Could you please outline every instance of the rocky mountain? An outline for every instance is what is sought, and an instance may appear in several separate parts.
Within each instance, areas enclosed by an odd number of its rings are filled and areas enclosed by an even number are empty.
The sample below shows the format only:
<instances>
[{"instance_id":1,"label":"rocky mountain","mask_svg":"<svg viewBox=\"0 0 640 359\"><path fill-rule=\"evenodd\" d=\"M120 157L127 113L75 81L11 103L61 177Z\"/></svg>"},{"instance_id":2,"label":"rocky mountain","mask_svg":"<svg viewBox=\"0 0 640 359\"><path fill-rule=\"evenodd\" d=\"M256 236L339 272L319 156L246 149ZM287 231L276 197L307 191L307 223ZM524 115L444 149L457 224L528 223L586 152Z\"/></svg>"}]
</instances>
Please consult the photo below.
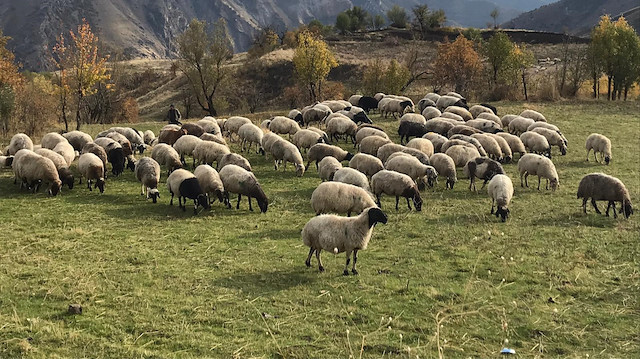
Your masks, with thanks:
<instances>
[{"instance_id":1,"label":"rocky mountain","mask_svg":"<svg viewBox=\"0 0 640 359\"><path fill-rule=\"evenodd\" d=\"M101 39L106 45L120 50L131 57L166 58L175 54L174 36L184 30L192 17L212 22L221 17L226 18L236 51L243 51L247 49L256 30L264 26L273 25L279 28L294 28L315 18L327 24L333 23L338 13L353 6L360 6L373 14L384 13L396 3L408 9L425 1L413 0L202 0L2 0L0 4L0 25L5 35L13 37L10 46L26 69L41 70L49 67L48 54L58 34L75 28L83 18L87 19ZM503 21L535 7L548 3L552 0L428 0L427 4L433 9L444 9L450 24L464 26L483 27L492 20L489 14L496 7L499 11L498 21Z\"/></svg>"}]
</instances>

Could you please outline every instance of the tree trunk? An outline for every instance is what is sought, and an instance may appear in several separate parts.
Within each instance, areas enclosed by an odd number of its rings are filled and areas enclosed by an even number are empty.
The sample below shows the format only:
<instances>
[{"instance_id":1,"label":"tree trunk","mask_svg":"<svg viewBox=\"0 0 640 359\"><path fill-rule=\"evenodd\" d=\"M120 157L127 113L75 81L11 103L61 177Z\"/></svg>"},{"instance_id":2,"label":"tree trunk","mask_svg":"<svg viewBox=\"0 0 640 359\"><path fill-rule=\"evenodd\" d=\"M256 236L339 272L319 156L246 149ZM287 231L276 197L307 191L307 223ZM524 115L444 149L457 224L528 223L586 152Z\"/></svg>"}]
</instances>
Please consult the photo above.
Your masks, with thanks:
<instances>
[{"instance_id":1,"label":"tree trunk","mask_svg":"<svg viewBox=\"0 0 640 359\"><path fill-rule=\"evenodd\" d=\"M77 123L76 130L80 130L81 126L81 118L80 111L82 100L83 97L81 92L79 92L78 98L78 102L76 110L76 121Z\"/></svg>"},{"instance_id":2,"label":"tree trunk","mask_svg":"<svg viewBox=\"0 0 640 359\"><path fill-rule=\"evenodd\" d=\"M598 81L597 76L594 75L593 80L593 87L592 85L593 93L593 98L596 99L598 98L598 94L597 87Z\"/></svg>"},{"instance_id":3,"label":"tree trunk","mask_svg":"<svg viewBox=\"0 0 640 359\"><path fill-rule=\"evenodd\" d=\"M522 78L523 86L524 91L525 101L528 101L528 96L526 82L525 72L523 70L522 74Z\"/></svg>"},{"instance_id":4,"label":"tree trunk","mask_svg":"<svg viewBox=\"0 0 640 359\"><path fill-rule=\"evenodd\" d=\"M629 87L630 86L626 85L624 87L624 101L628 100L627 99L628 91Z\"/></svg>"},{"instance_id":5,"label":"tree trunk","mask_svg":"<svg viewBox=\"0 0 640 359\"><path fill-rule=\"evenodd\" d=\"M216 117L217 116L217 112L215 109L213 102L213 98L211 97L212 98L207 98L208 109L207 109L209 113L212 117Z\"/></svg>"},{"instance_id":6,"label":"tree trunk","mask_svg":"<svg viewBox=\"0 0 640 359\"><path fill-rule=\"evenodd\" d=\"M607 100L612 100L611 94L612 88L612 77L610 76L608 76Z\"/></svg>"}]
</instances>

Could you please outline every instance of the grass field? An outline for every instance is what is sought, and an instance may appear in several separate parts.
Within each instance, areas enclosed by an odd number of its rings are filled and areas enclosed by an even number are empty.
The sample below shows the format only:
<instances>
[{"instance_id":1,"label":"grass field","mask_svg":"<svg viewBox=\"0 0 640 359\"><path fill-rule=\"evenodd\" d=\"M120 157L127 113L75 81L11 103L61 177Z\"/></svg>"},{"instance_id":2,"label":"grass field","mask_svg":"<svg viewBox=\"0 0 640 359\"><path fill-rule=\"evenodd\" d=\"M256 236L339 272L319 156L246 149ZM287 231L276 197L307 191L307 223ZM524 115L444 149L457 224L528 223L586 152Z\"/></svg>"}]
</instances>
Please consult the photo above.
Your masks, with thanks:
<instances>
[{"instance_id":1,"label":"grass field","mask_svg":"<svg viewBox=\"0 0 640 359\"><path fill-rule=\"evenodd\" d=\"M169 195L163 182L158 205L143 199L132 172L108 180L104 195L79 186L56 197L19 191L13 184L10 169L0 174L0 358L368 358L497 357L506 338L518 357L623 358L640 357L640 232L638 208L640 201L640 107L638 102L624 103L585 102L531 105L563 130L570 143L567 157L553 152L561 186L558 192L520 188L515 163L504 166L516 188L509 219L505 224L489 214L490 202L485 191L469 193L467 180L461 179L453 191L444 191L444 181L423 193L423 212L394 211L392 198L383 198L383 208L389 215L388 224L376 226L369 248L359 254L359 276L343 276L344 255L324 254L325 273L304 266L308 249L301 243L300 230L313 215L308 200L319 180L314 168L298 179L292 171L275 173L271 163L255 154L247 155L271 203L267 214L251 213L245 200L239 210L228 210L217 202L210 211L194 215L169 206ZM591 208L585 216L575 195L579 180L584 174L601 171L620 178L630 191L637 212L629 220L608 218L595 214ZM585 161L584 139L592 132L601 132L613 140L613 161L607 166ZM500 103L500 114L521 112L525 103ZM374 119L397 139L397 122ZM83 305L83 315L67 315L67 307L74 302ZM159 129L162 123L143 123L135 127Z\"/></svg>"}]
</instances>

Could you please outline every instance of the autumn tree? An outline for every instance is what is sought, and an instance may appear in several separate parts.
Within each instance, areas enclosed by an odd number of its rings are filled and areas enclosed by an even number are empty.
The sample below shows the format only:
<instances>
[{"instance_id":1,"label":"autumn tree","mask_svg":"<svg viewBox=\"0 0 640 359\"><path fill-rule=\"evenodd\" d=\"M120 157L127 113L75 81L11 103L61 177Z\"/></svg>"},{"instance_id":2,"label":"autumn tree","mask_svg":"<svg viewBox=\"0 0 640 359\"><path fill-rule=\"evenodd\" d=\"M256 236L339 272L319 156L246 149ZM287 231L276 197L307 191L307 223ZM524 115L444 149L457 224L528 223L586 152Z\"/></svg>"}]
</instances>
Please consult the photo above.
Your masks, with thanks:
<instances>
[{"instance_id":1,"label":"autumn tree","mask_svg":"<svg viewBox=\"0 0 640 359\"><path fill-rule=\"evenodd\" d=\"M301 85L309 90L309 95L312 101L317 101L322 93L322 85L329 73L331 69L338 65L337 61L334 55L323 40L314 35L309 31L305 30L298 34L298 44L293 57L293 62L296 75Z\"/></svg>"},{"instance_id":2,"label":"autumn tree","mask_svg":"<svg viewBox=\"0 0 640 359\"><path fill-rule=\"evenodd\" d=\"M270 26L268 26L259 30L254 37L253 42L251 46L248 51L248 56L252 58L257 58L275 50L279 46L281 41L280 37L274 28Z\"/></svg>"},{"instance_id":3,"label":"autumn tree","mask_svg":"<svg viewBox=\"0 0 640 359\"><path fill-rule=\"evenodd\" d=\"M212 116L217 116L216 104L216 97L222 85L229 79L230 69L226 66L233 54L232 44L228 35L225 20L221 19L214 24L212 30L208 31L206 22L193 19L186 30L177 37L179 52L178 66L187 78L193 92L200 107Z\"/></svg>"},{"instance_id":4,"label":"autumn tree","mask_svg":"<svg viewBox=\"0 0 640 359\"><path fill-rule=\"evenodd\" d=\"M608 81L607 88L607 98L611 100L611 94L615 61L615 28L613 23L608 15L603 15L598 24L591 32L591 43L596 57L601 69L607 76Z\"/></svg>"},{"instance_id":5,"label":"autumn tree","mask_svg":"<svg viewBox=\"0 0 640 359\"><path fill-rule=\"evenodd\" d=\"M362 88L364 93L372 95L378 92L382 92L386 93L395 94L401 93L406 87L407 82L411 76L409 69L403 64L395 60L391 60L389 63L385 63L381 60L377 58L367 63L363 71Z\"/></svg>"},{"instance_id":6,"label":"autumn tree","mask_svg":"<svg viewBox=\"0 0 640 359\"><path fill-rule=\"evenodd\" d=\"M454 92L463 93L469 91L480 75L482 69L482 65L480 57L474 49L473 43L462 35L459 35L454 42L445 41L437 45L438 51L434 67L434 73L438 78L442 85L448 85L454 88Z\"/></svg>"},{"instance_id":7,"label":"autumn tree","mask_svg":"<svg viewBox=\"0 0 640 359\"><path fill-rule=\"evenodd\" d=\"M492 72L492 83L494 86L498 84L499 79L499 75L507 63L509 55L510 55L513 49L514 45L509 38L508 35L501 31L498 31L482 45L481 50L482 53L486 58Z\"/></svg>"},{"instance_id":8,"label":"autumn tree","mask_svg":"<svg viewBox=\"0 0 640 359\"><path fill-rule=\"evenodd\" d=\"M2 35L2 31L0 28L0 120L2 123L2 130L4 134L7 134L9 130L9 121L15 105L15 97L17 89L19 88L23 81L22 77L18 72L18 66L14 62L15 57L13 53L5 47L10 38Z\"/></svg>"},{"instance_id":9,"label":"autumn tree","mask_svg":"<svg viewBox=\"0 0 640 359\"><path fill-rule=\"evenodd\" d=\"M535 58L533 52L525 47L516 44L512 48L505 63L503 70L506 74L506 78L511 82L515 84L522 82L524 98L528 101L526 70L535 63Z\"/></svg>"}]
</instances>

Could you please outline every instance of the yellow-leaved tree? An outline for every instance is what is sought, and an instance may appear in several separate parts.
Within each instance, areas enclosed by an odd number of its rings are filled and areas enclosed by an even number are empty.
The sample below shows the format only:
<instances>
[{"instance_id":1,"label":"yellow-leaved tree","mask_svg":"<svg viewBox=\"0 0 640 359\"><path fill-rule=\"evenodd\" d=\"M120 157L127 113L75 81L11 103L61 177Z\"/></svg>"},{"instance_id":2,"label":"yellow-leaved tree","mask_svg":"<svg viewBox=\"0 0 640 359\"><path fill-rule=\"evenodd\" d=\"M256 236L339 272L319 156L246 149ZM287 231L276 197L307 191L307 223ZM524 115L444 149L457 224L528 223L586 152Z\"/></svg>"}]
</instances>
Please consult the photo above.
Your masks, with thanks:
<instances>
[{"instance_id":1,"label":"yellow-leaved tree","mask_svg":"<svg viewBox=\"0 0 640 359\"><path fill-rule=\"evenodd\" d=\"M316 102L322 95L322 84L327 77L331 69L336 67L338 64L334 55L323 40L306 29L298 34L298 44L294 54L293 61L296 75L302 86L308 89L311 101Z\"/></svg>"}]
</instances>

